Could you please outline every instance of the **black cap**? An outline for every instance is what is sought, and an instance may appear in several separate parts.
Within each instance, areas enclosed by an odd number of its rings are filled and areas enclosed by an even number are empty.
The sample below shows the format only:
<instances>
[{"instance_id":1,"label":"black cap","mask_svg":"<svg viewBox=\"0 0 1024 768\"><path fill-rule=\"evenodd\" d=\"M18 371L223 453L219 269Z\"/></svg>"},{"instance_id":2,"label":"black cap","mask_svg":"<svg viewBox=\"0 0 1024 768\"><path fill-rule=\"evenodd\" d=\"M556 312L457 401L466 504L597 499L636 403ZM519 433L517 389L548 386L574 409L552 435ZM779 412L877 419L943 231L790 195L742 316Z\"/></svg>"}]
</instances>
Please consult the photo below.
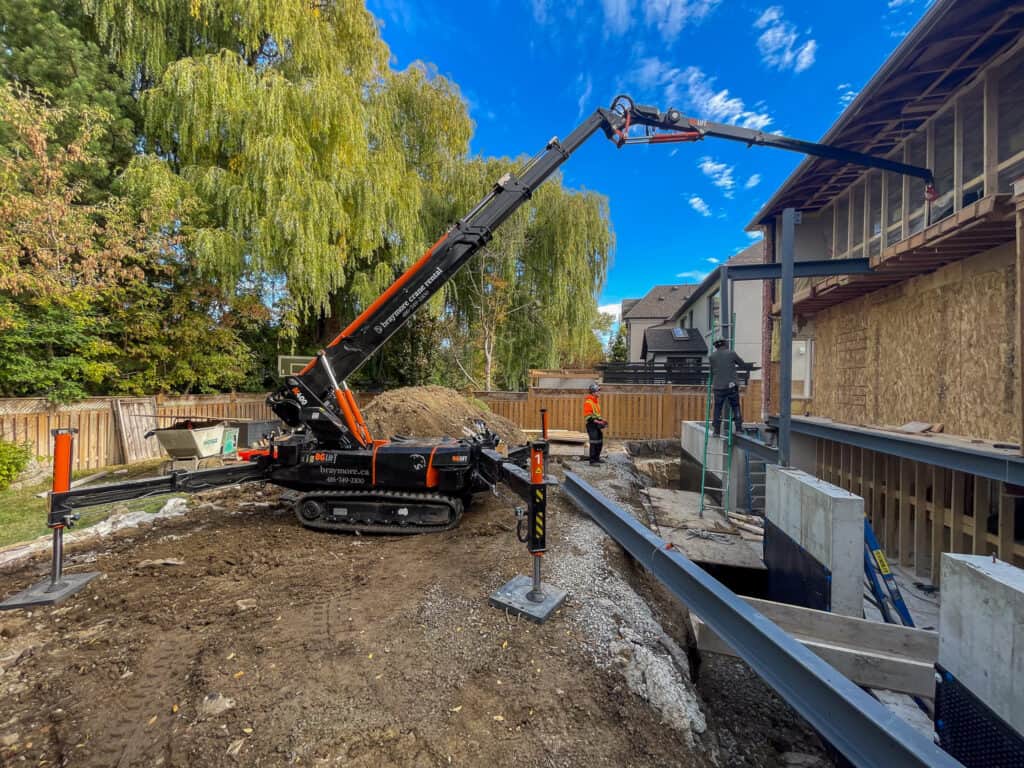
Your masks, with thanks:
<instances>
[{"instance_id":1,"label":"black cap","mask_svg":"<svg viewBox=\"0 0 1024 768\"><path fill-rule=\"evenodd\" d=\"M723 338L720 338L714 341L714 345L716 348L719 347L727 345L727 340Z\"/></svg>"}]
</instances>

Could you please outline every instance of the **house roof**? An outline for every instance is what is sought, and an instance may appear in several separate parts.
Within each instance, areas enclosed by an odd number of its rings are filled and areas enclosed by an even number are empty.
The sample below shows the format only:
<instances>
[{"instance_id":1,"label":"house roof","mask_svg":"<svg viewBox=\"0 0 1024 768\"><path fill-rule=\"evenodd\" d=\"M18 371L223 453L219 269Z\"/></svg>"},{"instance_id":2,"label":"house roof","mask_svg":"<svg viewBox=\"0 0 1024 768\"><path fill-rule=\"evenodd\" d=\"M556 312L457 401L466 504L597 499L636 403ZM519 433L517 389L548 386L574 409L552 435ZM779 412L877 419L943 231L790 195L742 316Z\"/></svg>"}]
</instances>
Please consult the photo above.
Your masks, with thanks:
<instances>
[{"instance_id":1,"label":"house roof","mask_svg":"<svg viewBox=\"0 0 1024 768\"><path fill-rule=\"evenodd\" d=\"M706 293L720 281L721 264L710 273L704 279L671 317L672 322L677 321L684 313ZM730 266L742 264L759 263L764 262L765 242L762 238L725 261L724 266Z\"/></svg>"},{"instance_id":2,"label":"house roof","mask_svg":"<svg viewBox=\"0 0 1024 768\"><path fill-rule=\"evenodd\" d=\"M651 289L642 299L638 300L626 310L626 301L623 302L623 319L665 319L672 316L697 287L697 284L680 284L678 285L658 285Z\"/></svg>"},{"instance_id":3,"label":"house roof","mask_svg":"<svg viewBox=\"0 0 1024 768\"><path fill-rule=\"evenodd\" d=\"M623 299L621 303L621 317L625 317L629 312L641 299Z\"/></svg>"},{"instance_id":4,"label":"house roof","mask_svg":"<svg viewBox=\"0 0 1024 768\"><path fill-rule=\"evenodd\" d=\"M1000 0L937 0L821 139L822 143L883 157L946 105L950 96L977 76L982 67L1016 43L1024 29L1024 6ZM863 174L864 168L821 158L808 158L804 160L756 215L748 228L764 225L788 206L807 211L819 210Z\"/></svg>"},{"instance_id":5,"label":"house roof","mask_svg":"<svg viewBox=\"0 0 1024 768\"><path fill-rule=\"evenodd\" d=\"M646 357L647 353L668 353L702 355L708 350L700 333L692 329L681 329L672 324L663 324L646 329L643 342L642 355Z\"/></svg>"}]
</instances>

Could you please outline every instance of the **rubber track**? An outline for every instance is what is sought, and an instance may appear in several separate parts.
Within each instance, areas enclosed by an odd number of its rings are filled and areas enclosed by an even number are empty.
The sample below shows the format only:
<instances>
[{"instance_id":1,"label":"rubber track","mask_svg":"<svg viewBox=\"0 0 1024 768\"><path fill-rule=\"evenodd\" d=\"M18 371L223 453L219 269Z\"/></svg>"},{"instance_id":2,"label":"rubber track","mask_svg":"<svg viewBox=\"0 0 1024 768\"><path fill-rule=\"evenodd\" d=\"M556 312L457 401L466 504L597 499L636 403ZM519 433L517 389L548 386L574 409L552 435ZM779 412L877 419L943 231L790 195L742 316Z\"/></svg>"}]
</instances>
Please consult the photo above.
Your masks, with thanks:
<instances>
[{"instance_id":1,"label":"rubber track","mask_svg":"<svg viewBox=\"0 0 1024 768\"><path fill-rule=\"evenodd\" d=\"M366 533L378 533L392 535L400 535L441 532L453 529L459 524L464 510L461 499L440 494L390 491L347 491L338 490L303 494L295 504L295 514L302 525L311 529L341 532ZM322 519L311 521L305 520L299 513L300 505L307 500L319 500L328 501L332 499L347 499L355 501L386 502L407 502L410 506L443 504L452 511L452 518L448 523L441 525L355 524L329 522Z\"/></svg>"}]
</instances>

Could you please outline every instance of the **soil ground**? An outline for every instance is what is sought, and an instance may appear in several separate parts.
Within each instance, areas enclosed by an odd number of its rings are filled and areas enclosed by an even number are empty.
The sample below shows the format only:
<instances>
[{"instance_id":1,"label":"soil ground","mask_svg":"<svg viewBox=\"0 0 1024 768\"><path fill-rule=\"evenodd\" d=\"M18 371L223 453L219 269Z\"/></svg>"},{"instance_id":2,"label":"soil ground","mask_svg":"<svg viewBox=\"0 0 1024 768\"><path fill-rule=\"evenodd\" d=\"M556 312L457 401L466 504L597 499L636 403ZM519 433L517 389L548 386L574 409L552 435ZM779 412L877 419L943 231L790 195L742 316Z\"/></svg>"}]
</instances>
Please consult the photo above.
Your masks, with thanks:
<instances>
[{"instance_id":1,"label":"soil ground","mask_svg":"<svg viewBox=\"0 0 1024 768\"><path fill-rule=\"evenodd\" d=\"M642 635L658 634L667 648L685 642L681 611L562 497L551 498L546 572L554 583L570 587L570 600L542 627L487 606L486 595L531 564L523 546L516 542L510 501L481 494L456 530L440 534L400 537L330 535L303 528L273 489L230 488L193 497L189 514L126 531L70 553L68 570L100 570L104 575L60 607L0 614L0 765L87 766L262 766L307 765L382 766L786 766L785 752L820 753L813 734L744 667L727 659L704 664L695 693L687 669L671 669L681 656L646 645ZM637 494L623 453L618 460L598 468L571 465L626 502ZM0 576L0 594L10 594L44 577L47 563L37 559ZM686 717L691 697L699 708L693 724Z\"/></svg>"}]
</instances>

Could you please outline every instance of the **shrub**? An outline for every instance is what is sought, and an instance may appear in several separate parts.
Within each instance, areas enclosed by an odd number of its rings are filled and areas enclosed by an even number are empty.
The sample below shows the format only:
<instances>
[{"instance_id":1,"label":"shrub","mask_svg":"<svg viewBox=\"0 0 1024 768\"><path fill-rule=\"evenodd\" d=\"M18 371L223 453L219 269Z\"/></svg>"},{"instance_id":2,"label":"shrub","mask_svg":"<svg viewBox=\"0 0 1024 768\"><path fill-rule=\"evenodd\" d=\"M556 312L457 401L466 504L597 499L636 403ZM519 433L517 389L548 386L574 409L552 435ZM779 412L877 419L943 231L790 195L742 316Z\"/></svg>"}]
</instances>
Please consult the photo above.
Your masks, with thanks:
<instances>
[{"instance_id":1,"label":"shrub","mask_svg":"<svg viewBox=\"0 0 1024 768\"><path fill-rule=\"evenodd\" d=\"M27 466L32 456L31 450L28 444L18 444L6 441L0 440L0 491L6 490Z\"/></svg>"}]
</instances>

